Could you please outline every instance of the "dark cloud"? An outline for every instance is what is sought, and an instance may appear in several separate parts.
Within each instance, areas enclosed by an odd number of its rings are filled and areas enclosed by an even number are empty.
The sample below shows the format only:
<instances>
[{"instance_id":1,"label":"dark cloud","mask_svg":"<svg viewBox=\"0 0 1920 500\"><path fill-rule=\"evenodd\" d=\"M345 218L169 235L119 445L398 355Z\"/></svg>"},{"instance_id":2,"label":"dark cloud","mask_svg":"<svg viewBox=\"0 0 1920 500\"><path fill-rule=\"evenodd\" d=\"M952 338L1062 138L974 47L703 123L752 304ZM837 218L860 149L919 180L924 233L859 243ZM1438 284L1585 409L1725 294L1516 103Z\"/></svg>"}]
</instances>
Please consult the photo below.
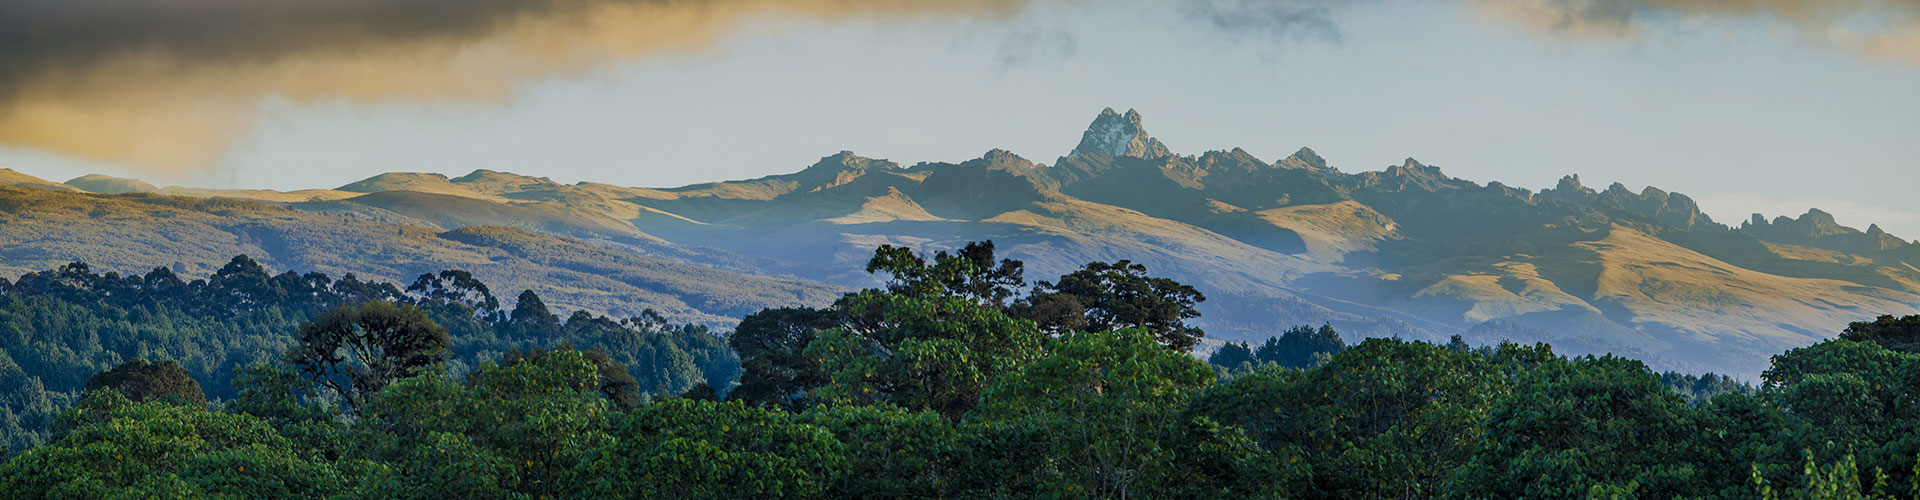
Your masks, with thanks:
<instances>
[{"instance_id":1,"label":"dark cloud","mask_svg":"<svg viewBox=\"0 0 1920 500\"><path fill-rule=\"evenodd\" d=\"M782 21L875 18L891 21L1001 16L1025 6L1025 0L55 0L0 0L0 144L175 171L210 167L250 126L260 100L270 95L296 100L482 100L506 98L514 84L529 78L591 70L603 64L670 51L702 50L742 28L744 20L776 19L752 27L779 30Z\"/></svg>"},{"instance_id":2,"label":"dark cloud","mask_svg":"<svg viewBox=\"0 0 1920 500\"><path fill-rule=\"evenodd\" d=\"M1230 37L1273 42L1306 39L1340 40L1336 19L1344 8L1379 0L0 0L0 145L38 149L71 156L172 170L209 168L250 128L260 102L270 96L296 101L500 100L525 79L587 72L606 64L665 52L705 50L742 29L782 29L786 21L1005 19L1037 3L1065 10L1171 6L1186 21ZM1459 0L1497 18L1555 36L1620 39L1640 36L1651 20L1680 17L1766 19L1793 25L1810 40L1879 56L1920 62L1920 0ZM1000 47L1004 64L1059 61L1081 49L1068 31L1016 28ZM1853 29L1863 19L1879 24L1866 30Z\"/></svg>"}]
</instances>

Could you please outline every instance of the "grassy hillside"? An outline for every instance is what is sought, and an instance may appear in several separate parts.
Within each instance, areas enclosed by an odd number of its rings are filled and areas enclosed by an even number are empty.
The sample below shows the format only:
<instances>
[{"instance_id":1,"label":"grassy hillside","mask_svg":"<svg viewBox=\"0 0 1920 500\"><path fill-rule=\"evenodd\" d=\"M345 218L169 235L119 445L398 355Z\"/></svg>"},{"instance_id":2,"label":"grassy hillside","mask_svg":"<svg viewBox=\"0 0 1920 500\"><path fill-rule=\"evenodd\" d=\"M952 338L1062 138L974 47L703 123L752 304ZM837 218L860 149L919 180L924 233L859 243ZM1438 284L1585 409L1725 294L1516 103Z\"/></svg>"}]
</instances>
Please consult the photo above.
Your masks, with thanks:
<instances>
[{"instance_id":1,"label":"grassy hillside","mask_svg":"<svg viewBox=\"0 0 1920 500\"><path fill-rule=\"evenodd\" d=\"M670 261L508 227L453 229L385 222L354 215L319 214L255 202L142 194L103 195L67 193L35 189L0 188L0 273L17 274L85 260L97 269L134 273L165 265L187 275L210 273L234 255L248 254L271 268L313 270L338 276L351 271L367 278L405 283L422 273L451 268L464 269L504 290L533 289L555 305L628 316L652 306L678 321L727 323L762 307L826 303L837 294L834 287L798 281L751 276Z\"/></svg>"},{"instance_id":2,"label":"grassy hillside","mask_svg":"<svg viewBox=\"0 0 1920 500\"><path fill-rule=\"evenodd\" d=\"M1618 182L1596 191L1573 175L1542 191L1458 179L1412 159L1377 170L1346 173L1306 148L1272 163L1239 149L1191 156L1088 152L1041 165L1000 149L961 163L901 164L840 151L790 174L672 188L641 188L592 183L565 185L543 178L483 170L459 177L413 173L384 174L334 190L293 193L214 191L197 194L283 201L300 210L336 217L349 240L314 243L327 250L293 249L280 242L304 234L261 221L322 215L247 215L211 231L192 218L139 222L83 243L57 233L13 252L13 269L39 268L78 248L134 262L147 255L208 255L258 247L278 258L331 266L372 258L389 244L421 257L481 267L483 250L451 251L414 242L463 226L501 226L560 237L728 271L863 287L876 283L862 268L870 249L884 243L937 251L992 238L1007 255L1028 262L1029 278L1045 279L1092 261L1131 260L1208 292L1201 324L1220 339L1263 339L1289 324L1330 323L1349 336L1395 336L1444 342L1452 334L1494 333L1518 341L1549 340L1580 353L1629 352L1662 368L1713 370L1755 376L1765 354L1810 343L1858 318L1915 312L1920 300L1920 246L1871 226L1865 231L1840 226L1819 210L1796 218L1755 219L1735 228L1711 220L1690 197L1650 187L1634 192ZM595 305L669 286L596 276L565 282L573 300ZM554 278L527 269L576 266L521 252L496 272L538 281ZM123 237L139 250L117 250L100 243ZM503 253L501 239L462 237ZM209 233L203 238L174 239L153 232ZM711 301L682 300L683 308L722 307ZM82 216L71 212L49 215L59 221Z\"/></svg>"}]
</instances>

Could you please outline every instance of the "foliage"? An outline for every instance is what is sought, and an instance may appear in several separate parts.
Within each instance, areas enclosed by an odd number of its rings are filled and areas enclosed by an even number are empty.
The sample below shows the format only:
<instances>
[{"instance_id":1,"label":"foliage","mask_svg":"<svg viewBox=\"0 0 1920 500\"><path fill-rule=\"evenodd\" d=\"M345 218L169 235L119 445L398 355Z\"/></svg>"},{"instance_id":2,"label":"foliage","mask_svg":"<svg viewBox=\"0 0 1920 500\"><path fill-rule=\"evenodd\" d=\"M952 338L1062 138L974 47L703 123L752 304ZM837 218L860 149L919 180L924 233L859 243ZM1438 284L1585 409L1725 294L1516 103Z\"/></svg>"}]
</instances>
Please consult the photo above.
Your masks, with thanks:
<instances>
[{"instance_id":1,"label":"foliage","mask_svg":"<svg viewBox=\"0 0 1920 500\"><path fill-rule=\"evenodd\" d=\"M356 461L328 462L293 446L266 421L253 417L156 402L136 403L113 391L95 391L64 417L65 429L48 445L30 450L0 466L0 495L9 498L167 498L212 497L259 498L320 497L347 493L366 476L379 476L380 466Z\"/></svg>"},{"instance_id":2,"label":"foliage","mask_svg":"<svg viewBox=\"0 0 1920 500\"><path fill-rule=\"evenodd\" d=\"M89 378L86 384L86 390L91 391L104 388L113 388L135 401L155 400L178 404L206 407L206 399L198 383L177 364L171 361L151 363L139 358L134 358L110 371L97 374Z\"/></svg>"},{"instance_id":3,"label":"foliage","mask_svg":"<svg viewBox=\"0 0 1920 500\"><path fill-rule=\"evenodd\" d=\"M569 348L517 357L506 363L483 365L460 384L444 376L426 375L402 380L370 401L362 416L363 431L375 433L364 452L382 462L394 464L400 474L385 485L384 495L407 498L484 497L502 491L535 496L556 494L566 487L563 478L590 446L611 439L606 431L615 413L613 403L603 397L601 370L586 354Z\"/></svg>"},{"instance_id":4,"label":"foliage","mask_svg":"<svg viewBox=\"0 0 1920 500\"><path fill-rule=\"evenodd\" d=\"M296 331L325 310L377 301L418 308L430 321L446 327L451 349L445 363L457 373L515 351L569 344L606 355L608 364L625 366L642 395L679 393L705 382L723 394L740 374L739 361L722 337L698 325L669 325L662 319L646 323L589 315L573 314L554 337L526 338L505 313L492 309L489 288L466 272L454 270L421 277L409 293L389 283L363 281L351 274L336 279L317 273L269 273L253 260L240 255L208 278L185 281L166 267L141 275L100 274L84 263L71 263L53 270L30 273L0 289L0 449L18 451L43 443L53 418L79 398L90 377L138 358L157 364L174 363L204 390L206 399L230 401L239 396L234 377L251 366L276 363L297 344Z\"/></svg>"},{"instance_id":5,"label":"foliage","mask_svg":"<svg viewBox=\"0 0 1920 500\"><path fill-rule=\"evenodd\" d=\"M975 300L998 307L1006 304L1024 284L1024 263L1008 259L995 260L995 244L989 240L969 243L956 253L937 251L931 257L932 262L914 253L910 248L882 245L876 249L866 268L867 273L885 272L891 276L886 288L889 293L916 296L950 295Z\"/></svg>"},{"instance_id":6,"label":"foliage","mask_svg":"<svg viewBox=\"0 0 1920 500\"><path fill-rule=\"evenodd\" d=\"M1544 344L1480 347L1379 338L1348 347L1331 328L1292 328L1259 347L1229 343L1203 363L1148 326L1050 333L1022 312L1033 296L997 304L974 287L905 285L848 294L830 308L762 310L729 339L651 313L620 320L578 311L561 319L528 293L509 312L490 304L485 286L453 272L424 276L407 292L378 301L318 306L342 281L277 279L240 261L214 280L154 288L246 303L233 309L163 297L145 288L102 293L90 287L129 283L72 266L25 280L34 292L0 295L0 423L24 451L0 464L0 498L1337 498L1791 498L1915 498L1920 489L1920 355L1889 347L1884 336L1829 341L1779 354L1757 388L1723 376L1653 372L1640 362L1614 356L1565 358ZM294 346L327 355L292 358L348 364L341 382L315 379L310 368L270 356L228 356L210 365L182 347ZM895 251L881 267L896 277L980 269L973 257L916 261ZM216 404L178 404L196 378ZM373 345L350 359L328 343ZM202 366L234 366L210 378ZM326 300L368 297L353 291Z\"/></svg>"},{"instance_id":7,"label":"foliage","mask_svg":"<svg viewBox=\"0 0 1920 500\"><path fill-rule=\"evenodd\" d=\"M1894 351L1907 352L1920 352L1920 315L1897 316L1883 315L1870 322L1853 322L1840 334L1839 339L1860 342L1873 342Z\"/></svg>"},{"instance_id":8,"label":"foliage","mask_svg":"<svg viewBox=\"0 0 1920 500\"><path fill-rule=\"evenodd\" d=\"M1235 370L1256 360L1252 350L1247 344L1228 342L1214 352L1208 359L1208 363L1230 370Z\"/></svg>"},{"instance_id":9,"label":"foliage","mask_svg":"<svg viewBox=\"0 0 1920 500\"><path fill-rule=\"evenodd\" d=\"M1257 360L1264 363L1273 363L1283 367L1294 368L1306 368L1314 366L1316 360L1342 352L1348 347L1330 325L1324 325L1317 329L1303 326L1291 328L1276 338L1270 338L1255 351L1254 355Z\"/></svg>"},{"instance_id":10,"label":"foliage","mask_svg":"<svg viewBox=\"0 0 1920 500\"><path fill-rule=\"evenodd\" d=\"M585 498L823 498L828 488L836 483L846 467L845 448L827 429L804 422L794 415L729 403L676 399L642 407L616 426L610 439L602 440L567 478L567 496Z\"/></svg>"},{"instance_id":11,"label":"foliage","mask_svg":"<svg viewBox=\"0 0 1920 500\"><path fill-rule=\"evenodd\" d=\"M1694 405L1705 404L1721 394L1750 394L1755 391L1754 387L1730 376L1709 373L1698 375L1668 371L1660 374L1661 383Z\"/></svg>"},{"instance_id":12,"label":"foliage","mask_svg":"<svg viewBox=\"0 0 1920 500\"><path fill-rule=\"evenodd\" d=\"M743 373L735 393L737 399L756 405L774 405L786 407L797 407L806 393L826 384L829 380L816 361L805 354L806 347L818 336L817 332L839 326L842 314L830 309L792 308L775 308L761 311L745 317L727 341L742 360Z\"/></svg>"},{"instance_id":13,"label":"foliage","mask_svg":"<svg viewBox=\"0 0 1920 500\"><path fill-rule=\"evenodd\" d=\"M341 306L323 313L299 329L297 345L287 352L286 361L297 368L308 379L333 391L351 407L356 409L394 380L414 375L446 360L451 342L445 328L435 323L418 307L380 302L370 302L360 306Z\"/></svg>"},{"instance_id":14,"label":"foliage","mask_svg":"<svg viewBox=\"0 0 1920 500\"><path fill-rule=\"evenodd\" d=\"M1040 281L1033 295L1027 302L1051 309L1065 307L1070 310L1076 306L1084 311L1084 328L1089 331L1110 331L1133 327L1145 328L1170 349L1185 352L1205 336L1201 329L1186 324L1185 320L1200 317L1194 306L1207 299L1193 287L1169 279L1147 276L1145 266L1124 260L1110 263L1093 262L1055 281ZM1044 324L1057 332L1067 325ZM1056 304L1062 300L1073 305Z\"/></svg>"},{"instance_id":15,"label":"foliage","mask_svg":"<svg viewBox=\"0 0 1920 500\"><path fill-rule=\"evenodd\" d=\"M1509 388L1486 358L1431 344L1372 338L1315 369L1303 371L1269 367L1202 394L1190 411L1247 430L1262 447L1273 453L1303 459L1311 480L1291 486L1294 491L1310 491L1313 498L1434 497L1443 493L1451 472L1467 464L1482 439L1487 407Z\"/></svg>"},{"instance_id":16,"label":"foliage","mask_svg":"<svg viewBox=\"0 0 1920 500\"><path fill-rule=\"evenodd\" d=\"M1490 407L1484 430L1492 439L1484 440L1458 478L1459 493L1476 498L1569 498L1586 496L1594 486L1630 495L1657 498L1683 497L1704 480L1695 464L1704 451L1696 448L1697 423L1694 409L1664 387L1640 362L1611 356L1548 362L1522 375L1511 392Z\"/></svg>"},{"instance_id":17,"label":"foliage","mask_svg":"<svg viewBox=\"0 0 1920 500\"><path fill-rule=\"evenodd\" d=\"M1132 328L1114 332L1072 333L1048 343L1047 355L992 387L983 417L1041 430L1048 438L1050 465L1042 491L1049 496L1111 498L1181 496L1199 498L1246 495L1263 487L1266 457L1238 429L1223 429L1202 418L1194 418L1182 412L1192 394L1214 383L1214 374L1205 364L1182 353L1166 351L1146 329Z\"/></svg>"},{"instance_id":18,"label":"foliage","mask_svg":"<svg viewBox=\"0 0 1920 500\"><path fill-rule=\"evenodd\" d=\"M829 381L811 396L819 401L843 404L870 404L883 402L914 410L929 409L954 419L978 405L984 390L998 378L1016 370L1040 353L1041 333L1032 322L1006 316L998 310L958 296L917 297L868 290L849 296L841 302L851 316L859 318L852 327L825 330L806 347L805 356L817 360Z\"/></svg>"}]
</instances>

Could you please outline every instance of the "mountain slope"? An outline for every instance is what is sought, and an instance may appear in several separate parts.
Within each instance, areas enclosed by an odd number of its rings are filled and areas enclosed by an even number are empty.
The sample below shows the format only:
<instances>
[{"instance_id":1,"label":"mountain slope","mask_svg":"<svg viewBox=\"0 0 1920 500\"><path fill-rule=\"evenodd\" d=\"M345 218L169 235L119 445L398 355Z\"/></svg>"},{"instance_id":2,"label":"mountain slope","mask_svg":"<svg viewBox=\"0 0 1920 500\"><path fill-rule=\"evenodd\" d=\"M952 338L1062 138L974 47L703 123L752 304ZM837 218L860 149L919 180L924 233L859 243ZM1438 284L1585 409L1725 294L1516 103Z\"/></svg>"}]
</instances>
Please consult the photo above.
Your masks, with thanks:
<instances>
[{"instance_id":1,"label":"mountain slope","mask_svg":"<svg viewBox=\"0 0 1920 500\"><path fill-rule=\"evenodd\" d=\"M1578 353L1616 352L1646 359L1657 367L1756 375L1766 355L1833 335L1850 321L1920 311L1920 245L1871 227L1864 231L1840 226L1822 212L1769 221L1759 216L1735 229L1711 220L1688 196L1649 187L1634 192L1618 182L1596 191L1572 175L1541 191L1459 179L1411 158L1378 170L1342 171L1307 147L1271 163L1238 148L1181 156L1147 133L1140 113L1108 110L1095 118L1071 153L1046 166L999 149L965 162L904 165L842 151L789 174L667 188L627 187L596 183L560 184L544 178L483 170L453 179L441 174L388 173L332 190L244 196L290 203L292 218L328 216L358 224L480 241L523 266L587 268L588 261L542 261L540 254L559 247L519 243L535 233L589 241L597 248L744 273L799 278L850 287L876 284L862 266L875 245L894 244L935 251L991 238L1007 256L1026 261L1032 281L1057 276L1090 261L1132 260L1208 293L1200 323L1218 340L1260 340L1293 325L1329 323L1350 337L1391 335L1441 341L1460 333L1481 341L1546 341ZM185 244L139 231L192 230L148 222L123 234L137 247L122 259L172 252L211 253L231 224ZM114 254L106 248L59 244L58 238L16 254L41 260L8 266L35 270L69 248ZM342 264L375 258L356 248L287 253ZM566 282L579 301L625 286L585 277ZM403 245L375 233L361 231L331 245ZM481 225L520 228L519 234L488 230L484 239L453 228ZM567 247L579 259L617 261L626 257ZM533 271L500 271L530 281L562 278ZM688 309L724 307L709 299L682 300ZM454 251L453 263L484 261Z\"/></svg>"},{"instance_id":2,"label":"mountain slope","mask_svg":"<svg viewBox=\"0 0 1920 500\"><path fill-rule=\"evenodd\" d=\"M0 168L0 185L28 188L46 189L60 191L78 191L78 189L65 185L55 183L29 175L18 172L11 169Z\"/></svg>"},{"instance_id":3,"label":"mountain slope","mask_svg":"<svg viewBox=\"0 0 1920 500\"><path fill-rule=\"evenodd\" d=\"M726 324L763 307L827 304L840 289L808 282L752 276L681 263L509 227L468 227L452 229L384 222L357 216L320 214L247 201L177 197L148 194L96 195L0 187L0 273L17 274L83 260L98 269L132 273L163 265L189 275L210 273L234 255L246 254L273 268L290 268L408 283L418 274L452 268L468 270L500 291L533 289L549 303L624 316L652 307L676 320Z\"/></svg>"}]
</instances>

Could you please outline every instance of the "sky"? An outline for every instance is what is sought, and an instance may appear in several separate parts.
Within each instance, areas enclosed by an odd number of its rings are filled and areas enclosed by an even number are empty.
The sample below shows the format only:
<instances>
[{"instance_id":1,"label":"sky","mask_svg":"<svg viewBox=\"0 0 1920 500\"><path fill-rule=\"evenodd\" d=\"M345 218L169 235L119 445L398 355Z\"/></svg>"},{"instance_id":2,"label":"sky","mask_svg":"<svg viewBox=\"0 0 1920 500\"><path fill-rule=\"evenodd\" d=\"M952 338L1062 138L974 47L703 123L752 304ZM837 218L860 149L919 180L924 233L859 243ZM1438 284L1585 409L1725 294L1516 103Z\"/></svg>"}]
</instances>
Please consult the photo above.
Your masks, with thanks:
<instances>
[{"instance_id":1,"label":"sky","mask_svg":"<svg viewBox=\"0 0 1920 500\"><path fill-rule=\"evenodd\" d=\"M1241 147L1271 162L1305 145L1345 171L1377 170L1411 157L1466 179L1540 189L1571 173L1598 190L1618 181L1637 191L1648 185L1692 195L1716 220L1736 225L1750 214L1797 215L1818 206L1856 228L1875 223L1901 237L1920 237L1920 64L1915 0L1484 0L1430 1L1238 0L977 0L923 3L901 0L727 0L630 3L607 0L346 1L350 5L424 5L419 12L343 11L329 18L257 8L232 18L270 27L284 17L300 29L228 33L192 24L208 16L173 4L212 8L241 0L139 0L164 15L113 16L91 11L0 12L0 31L27 13L54 20L45 38L0 51L21 76L0 75L0 166L60 182L89 172L139 178L163 185L290 190L339 186L386 171L419 171L461 175L476 169L634 186L672 186L793 172L842 149L899 162L962 161L998 147L1047 164L1069 151L1101 108L1139 109L1148 131L1182 155ZM448 4L477 11L444 22ZM270 7L295 0L249 0Z\"/></svg>"}]
</instances>

